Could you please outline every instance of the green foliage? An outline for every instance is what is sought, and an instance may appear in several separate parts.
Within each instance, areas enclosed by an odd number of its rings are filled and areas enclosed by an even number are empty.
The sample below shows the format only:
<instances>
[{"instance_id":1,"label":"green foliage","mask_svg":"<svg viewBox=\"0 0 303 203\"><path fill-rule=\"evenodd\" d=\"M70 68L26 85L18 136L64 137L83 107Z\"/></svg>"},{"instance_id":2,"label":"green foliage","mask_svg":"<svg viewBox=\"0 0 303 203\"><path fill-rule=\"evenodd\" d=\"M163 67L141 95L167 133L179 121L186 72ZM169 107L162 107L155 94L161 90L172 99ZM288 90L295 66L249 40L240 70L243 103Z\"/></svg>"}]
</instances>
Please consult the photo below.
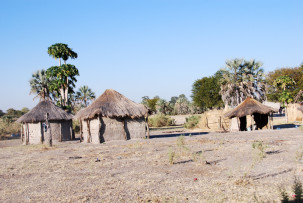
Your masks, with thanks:
<instances>
[{"instance_id":1,"label":"green foliage","mask_svg":"<svg viewBox=\"0 0 303 203\"><path fill-rule=\"evenodd\" d=\"M171 147L169 150L168 157L169 155L169 162L170 164L174 164L174 160L176 156L175 150L174 152Z\"/></svg>"},{"instance_id":2,"label":"green foliage","mask_svg":"<svg viewBox=\"0 0 303 203\"><path fill-rule=\"evenodd\" d=\"M285 107L285 104L291 103L293 101L293 97L291 93L290 93L292 89L295 84L295 82L291 77L287 76L279 76L273 83L274 87L275 87L281 91L278 97L278 99Z\"/></svg>"},{"instance_id":3,"label":"green foliage","mask_svg":"<svg viewBox=\"0 0 303 203\"><path fill-rule=\"evenodd\" d=\"M6 114L1 110L0 111L0 117L1 117Z\"/></svg>"},{"instance_id":4,"label":"green foliage","mask_svg":"<svg viewBox=\"0 0 303 203\"><path fill-rule=\"evenodd\" d=\"M20 130L20 124L13 122L7 122L3 119L0 119L0 136L2 136L10 134L17 134Z\"/></svg>"},{"instance_id":5,"label":"green foliage","mask_svg":"<svg viewBox=\"0 0 303 203\"><path fill-rule=\"evenodd\" d=\"M303 90L303 66L299 67L291 68L280 68L268 73L266 77L267 89L267 100L275 102L279 101L279 97L283 89L277 89L274 85L274 81L280 77L283 76L287 76L293 79L295 83L291 87L288 91L290 93L291 97L295 97L299 91L299 90Z\"/></svg>"},{"instance_id":6,"label":"green foliage","mask_svg":"<svg viewBox=\"0 0 303 203\"><path fill-rule=\"evenodd\" d=\"M194 115L186 118L186 123L184 125L185 128L190 129L195 128L199 122L201 117L197 115Z\"/></svg>"},{"instance_id":7,"label":"green foliage","mask_svg":"<svg viewBox=\"0 0 303 203\"><path fill-rule=\"evenodd\" d=\"M43 68L42 70L39 70L32 74L32 78L29 82L31 87L30 94L34 94L38 95L35 97L39 97L44 99L48 97L50 97L50 90L49 85L51 82L51 80L50 79L46 77L46 72Z\"/></svg>"},{"instance_id":8,"label":"green foliage","mask_svg":"<svg viewBox=\"0 0 303 203\"><path fill-rule=\"evenodd\" d=\"M155 112L157 111L156 106L157 103L160 98L157 96L156 96L152 99L151 100L148 96L144 96L143 98L142 96L142 101L141 103L143 104L152 111Z\"/></svg>"},{"instance_id":9,"label":"green foliage","mask_svg":"<svg viewBox=\"0 0 303 203\"><path fill-rule=\"evenodd\" d=\"M95 94L89 87L84 85L84 86L79 87L79 89L76 93L75 99L79 101L84 107L87 107L90 102L94 99L95 99Z\"/></svg>"},{"instance_id":10,"label":"green foliage","mask_svg":"<svg viewBox=\"0 0 303 203\"><path fill-rule=\"evenodd\" d=\"M195 105L199 107L204 110L223 106L223 102L219 93L220 91L220 85L219 80L220 78L213 76L211 77L204 77L201 79L195 81L192 87L192 99Z\"/></svg>"},{"instance_id":11,"label":"green foliage","mask_svg":"<svg viewBox=\"0 0 303 203\"><path fill-rule=\"evenodd\" d=\"M61 66L61 60L59 59L62 59L66 62L68 59L69 58L73 59L78 57L77 53L71 50L73 49L69 48L67 44L59 43L55 43L57 44L54 44L49 47L48 48L48 54L54 58L59 60L59 66Z\"/></svg>"},{"instance_id":12,"label":"green foliage","mask_svg":"<svg viewBox=\"0 0 303 203\"><path fill-rule=\"evenodd\" d=\"M163 115L164 114L158 114L156 115L148 118L148 123L149 127L159 127L170 126L174 124L174 120L172 119L171 118L171 117Z\"/></svg>"},{"instance_id":13,"label":"green foliage","mask_svg":"<svg viewBox=\"0 0 303 203\"><path fill-rule=\"evenodd\" d=\"M73 123L73 129L75 133L80 133L80 124L79 120L74 120L72 121Z\"/></svg>"},{"instance_id":14,"label":"green foliage","mask_svg":"<svg viewBox=\"0 0 303 203\"><path fill-rule=\"evenodd\" d=\"M288 193L285 191L285 188L280 187L279 190L281 198L281 203L288 203L289 201Z\"/></svg>"},{"instance_id":15,"label":"green foliage","mask_svg":"<svg viewBox=\"0 0 303 203\"><path fill-rule=\"evenodd\" d=\"M175 115L176 114L180 114L182 115L190 113L190 103L187 98L184 94L181 94L176 101L174 108Z\"/></svg>"}]
</instances>

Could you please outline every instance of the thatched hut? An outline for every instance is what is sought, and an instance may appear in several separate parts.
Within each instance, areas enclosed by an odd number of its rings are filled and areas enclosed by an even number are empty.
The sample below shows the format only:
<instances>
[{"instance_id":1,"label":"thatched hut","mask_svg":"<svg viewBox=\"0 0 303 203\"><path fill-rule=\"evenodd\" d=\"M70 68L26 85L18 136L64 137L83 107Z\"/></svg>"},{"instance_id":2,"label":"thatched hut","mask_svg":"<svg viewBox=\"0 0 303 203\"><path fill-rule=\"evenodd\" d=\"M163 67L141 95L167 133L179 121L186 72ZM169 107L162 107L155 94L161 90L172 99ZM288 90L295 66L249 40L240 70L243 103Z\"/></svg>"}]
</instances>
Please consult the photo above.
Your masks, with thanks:
<instances>
[{"instance_id":1,"label":"thatched hut","mask_svg":"<svg viewBox=\"0 0 303 203\"><path fill-rule=\"evenodd\" d=\"M45 139L44 140L45 129L46 115L48 112L48 120L50 125L52 140L55 141L64 141L72 139L72 120L73 116L54 104L54 103L48 100L44 100L46 101L41 101L30 111L19 118L16 122L22 123L21 138L24 144L36 144L43 143Z\"/></svg>"},{"instance_id":2,"label":"thatched hut","mask_svg":"<svg viewBox=\"0 0 303 203\"><path fill-rule=\"evenodd\" d=\"M98 98L89 106L82 110L78 112L75 118L80 120L80 128L81 133L80 138L85 142L100 143L105 142L111 140L127 140L133 138L144 138L146 135L147 126L146 121L148 113L148 109L144 105L136 103L126 98L126 97L112 89L108 89Z\"/></svg>"},{"instance_id":3,"label":"thatched hut","mask_svg":"<svg viewBox=\"0 0 303 203\"><path fill-rule=\"evenodd\" d=\"M272 128L272 118L271 114L275 112L278 112L278 109L275 109L271 107L264 105L250 97L246 99L234 109L226 113L224 116L229 118L231 119L235 117L237 117L237 124L238 130L243 131L247 130L247 116L251 116L251 126L249 126L251 130L255 129Z\"/></svg>"}]
</instances>

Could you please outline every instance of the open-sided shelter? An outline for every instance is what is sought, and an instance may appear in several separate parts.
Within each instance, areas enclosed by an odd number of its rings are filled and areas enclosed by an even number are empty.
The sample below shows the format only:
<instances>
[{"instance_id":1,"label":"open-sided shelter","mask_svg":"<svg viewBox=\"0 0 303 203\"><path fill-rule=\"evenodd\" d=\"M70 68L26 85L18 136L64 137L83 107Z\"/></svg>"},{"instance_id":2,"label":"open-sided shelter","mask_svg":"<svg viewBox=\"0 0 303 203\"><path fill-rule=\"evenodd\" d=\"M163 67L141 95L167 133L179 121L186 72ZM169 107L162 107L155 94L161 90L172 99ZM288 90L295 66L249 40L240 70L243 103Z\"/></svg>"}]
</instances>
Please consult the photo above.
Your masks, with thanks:
<instances>
[{"instance_id":1,"label":"open-sided shelter","mask_svg":"<svg viewBox=\"0 0 303 203\"><path fill-rule=\"evenodd\" d=\"M84 142L100 143L111 140L127 140L133 138L145 138L148 127L146 121L148 114L148 109L144 105L135 103L116 91L111 89L107 89L101 96L94 101L91 105L80 111L78 113L75 118L80 120L80 128L81 137Z\"/></svg>"},{"instance_id":2,"label":"open-sided shelter","mask_svg":"<svg viewBox=\"0 0 303 203\"><path fill-rule=\"evenodd\" d=\"M241 131L245 131L247 128L247 118L246 116L250 115L253 120L252 124L253 123L255 124L255 128L256 129L261 129L265 128L263 127L272 128L272 116L269 115L275 112L278 112L278 109L275 109L271 107L264 105L254 99L250 97L247 97L244 101L235 108L224 115L225 117L232 118L237 117L238 125L238 129ZM254 126L251 126L251 130L252 128L253 130Z\"/></svg>"},{"instance_id":3,"label":"open-sided shelter","mask_svg":"<svg viewBox=\"0 0 303 203\"><path fill-rule=\"evenodd\" d=\"M64 141L72 139L72 120L73 116L54 104L53 102L48 100L44 100L39 102L33 109L19 118L16 122L22 123L21 134L21 138L24 144L38 144L44 142L46 114L48 113L48 121L49 121L52 139L54 141Z\"/></svg>"}]
</instances>

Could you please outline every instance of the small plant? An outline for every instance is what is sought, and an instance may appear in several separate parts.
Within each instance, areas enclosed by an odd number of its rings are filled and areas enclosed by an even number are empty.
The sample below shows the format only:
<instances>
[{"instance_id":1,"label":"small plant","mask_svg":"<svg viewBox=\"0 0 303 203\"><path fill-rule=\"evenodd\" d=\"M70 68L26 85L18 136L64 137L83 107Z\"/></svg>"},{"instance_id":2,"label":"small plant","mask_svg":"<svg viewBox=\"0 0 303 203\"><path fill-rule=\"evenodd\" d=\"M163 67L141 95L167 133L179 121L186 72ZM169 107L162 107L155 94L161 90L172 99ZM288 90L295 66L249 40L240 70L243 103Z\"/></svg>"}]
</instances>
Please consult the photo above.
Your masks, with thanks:
<instances>
[{"instance_id":1,"label":"small plant","mask_svg":"<svg viewBox=\"0 0 303 203\"><path fill-rule=\"evenodd\" d=\"M266 156L265 153L265 149L267 148L263 143L262 141L254 141L252 145L252 148L256 150L258 150L258 154L261 159L265 157Z\"/></svg>"},{"instance_id":2,"label":"small plant","mask_svg":"<svg viewBox=\"0 0 303 203\"><path fill-rule=\"evenodd\" d=\"M294 198L295 198L294 201L297 202L301 202L302 200L302 192L303 194L302 188L302 184L300 180L295 176L293 186L292 188L295 195Z\"/></svg>"},{"instance_id":3,"label":"small plant","mask_svg":"<svg viewBox=\"0 0 303 203\"><path fill-rule=\"evenodd\" d=\"M288 203L289 202L289 198L287 192L286 193L285 188L281 187L279 188L281 199L281 203Z\"/></svg>"},{"instance_id":4,"label":"small plant","mask_svg":"<svg viewBox=\"0 0 303 203\"><path fill-rule=\"evenodd\" d=\"M184 135L182 135L178 137L177 141L177 145L179 149L179 151L182 151L182 149L189 150L185 145L185 139Z\"/></svg>"},{"instance_id":5,"label":"small plant","mask_svg":"<svg viewBox=\"0 0 303 203\"><path fill-rule=\"evenodd\" d=\"M184 127L188 129L192 129L196 127L200 120L200 116L192 115L194 116L191 116L187 118L186 119L186 124L185 122Z\"/></svg>"},{"instance_id":6,"label":"small plant","mask_svg":"<svg viewBox=\"0 0 303 203\"><path fill-rule=\"evenodd\" d=\"M303 158L303 148L301 145L300 149L296 152L296 160L297 162L302 160Z\"/></svg>"},{"instance_id":7,"label":"small plant","mask_svg":"<svg viewBox=\"0 0 303 203\"><path fill-rule=\"evenodd\" d=\"M171 147L169 150L169 163L173 165L174 164L174 160L176 155L174 151L173 151Z\"/></svg>"}]
</instances>

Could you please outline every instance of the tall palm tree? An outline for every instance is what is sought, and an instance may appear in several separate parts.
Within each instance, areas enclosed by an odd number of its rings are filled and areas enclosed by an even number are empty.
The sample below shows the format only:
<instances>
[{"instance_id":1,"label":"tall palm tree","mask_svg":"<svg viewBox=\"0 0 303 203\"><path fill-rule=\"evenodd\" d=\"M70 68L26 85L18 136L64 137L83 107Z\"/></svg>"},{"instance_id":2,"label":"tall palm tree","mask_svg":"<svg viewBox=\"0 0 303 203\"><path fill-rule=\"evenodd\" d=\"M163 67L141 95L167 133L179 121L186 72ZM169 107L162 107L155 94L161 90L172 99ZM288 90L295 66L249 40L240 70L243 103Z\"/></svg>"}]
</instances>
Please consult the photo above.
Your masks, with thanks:
<instances>
[{"instance_id":1,"label":"tall palm tree","mask_svg":"<svg viewBox=\"0 0 303 203\"><path fill-rule=\"evenodd\" d=\"M221 82L221 89L220 93L225 104L226 107L228 105L233 106L237 106L249 96L261 101L265 100L265 90L264 75L264 71L261 67L263 64L254 60L247 61L243 59L235 59L231 60L227 60L225 68L221 70L222 77Z\"/></svg>"},{"instance_id":2,"label":"tall palm tree","mask_svg":"<svg viewBox=\"0 0 303 203\"><path fill-rule=\"evenodd\" d=\"M30 94L36 94L38 95L34 98L39 97L40 97L40 101L41 99L45 100L45 99L50 97L50 94L49 85L51 81L46 76L46 72L43 68L42 70L39 70L32 74L32 78L29 82L31 87Z\"/></svg>"},{"instance_id":3,"label":"tall palm tree","mask_svg":"<svg viewBox=\"0 0 303 203\"><path fill-rule=\"evenodd\" d=\"M73 59L78 57L77 53L71 50L73 49L69 48L67 44L59 43L55 43L57 44L54 44L49 47L48 48L48 54L54 58L57 59L59 59L59 66L61 66L61 59L65 60L64 61L64 64L66 64L66 62L69 58Z\"/></svg>"},{"instance_id":4,"label":"tall palm tree","mask_svg":"<svg viewBox=\"0 0 303 203\"><path fill-rule=\"evenodd\" d=\"M90 101L93 101L91 100L95 99L95 94L89 87L84 85L83 87L82 85L76 93L76 97L78 101L79 99L79 101L84 104L84 107L87 107Z\"/></svg>"}]
</instances>

